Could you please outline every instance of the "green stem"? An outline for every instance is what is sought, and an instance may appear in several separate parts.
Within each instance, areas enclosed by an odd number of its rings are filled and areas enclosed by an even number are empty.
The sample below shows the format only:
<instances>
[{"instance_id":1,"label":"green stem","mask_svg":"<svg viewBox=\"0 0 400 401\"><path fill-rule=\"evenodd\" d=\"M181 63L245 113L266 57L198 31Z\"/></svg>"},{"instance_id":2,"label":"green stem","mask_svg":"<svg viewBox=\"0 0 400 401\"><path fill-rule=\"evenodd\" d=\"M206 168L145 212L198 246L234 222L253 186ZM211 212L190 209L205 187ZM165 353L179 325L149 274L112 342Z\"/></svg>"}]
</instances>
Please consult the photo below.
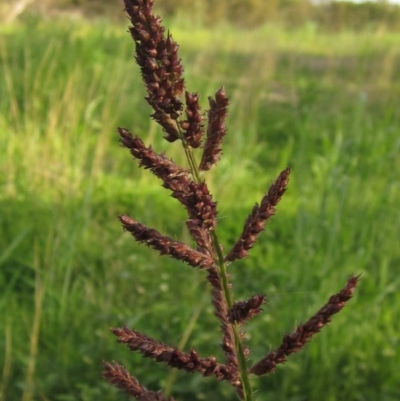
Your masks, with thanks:
<instances>
[{"instance_id":1,"label":"green stem","mask_svg":"<svg viewBox=\"0 0 400 401\"><path fill-rule=\"evenodd\" d=\"M235 347L238 359L239 365L239 372L243 387L244 397L245 401L253 401L253 395L250 382L248 373L246 357L245 357L240 334L240 329L238 324L232 323L232 329L234 334L235 342ZM216 250L218 258L219 272L222 283L223 291L226 302L229 308L233 307L233 303L228 281L226 268L216 232L212 230L211 234L212 236L214 249Z\"/></svg>"},{"instance_id":2,"label":"green stem","mask_svg":"<svg viewBox=\"0 0 400 401\"><path fill-rule=\"evenodd\" d=\"M239 365L239 372L243 388L244 398L245 401L253 401L253 395L248 373L246 358L244 354L240 333L240 329L237 323L232 323L232 330L234 335L235 347ZM226 267L216 231L212 230L211 235L214 249L216 253L218 260L219 273L222 284L224 297L228 308L232 308L233 304L231 293L229 289L229 285ZM197 184L201 182L199 170L191 148L181 135L181 141L193 176Z\"/></svg>"}]
</instances>

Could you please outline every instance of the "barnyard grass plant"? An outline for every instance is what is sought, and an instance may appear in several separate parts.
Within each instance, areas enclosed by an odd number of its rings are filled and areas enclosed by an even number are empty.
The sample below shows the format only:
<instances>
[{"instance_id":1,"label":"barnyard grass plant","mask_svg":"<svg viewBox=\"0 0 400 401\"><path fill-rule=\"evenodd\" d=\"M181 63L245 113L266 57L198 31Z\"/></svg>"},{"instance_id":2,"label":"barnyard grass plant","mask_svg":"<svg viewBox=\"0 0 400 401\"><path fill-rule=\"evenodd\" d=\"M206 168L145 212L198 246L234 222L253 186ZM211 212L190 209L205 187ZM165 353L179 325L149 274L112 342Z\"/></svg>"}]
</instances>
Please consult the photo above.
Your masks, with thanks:
<instances>
[{"instance_id":1,"label":"barnyard grass plant","mask_svg":"<svg viewBox=\"0 0 400 401\"><path fill-rule=\"evenodd\" d=\"M147 93L146 99L154 112L150 115L161 127L168 142L180 142L188 166L183 167L168 159L164 153L157 153L126 128L118 128L122 146L126 147L140 166L151 171L183 206L187 211L187 228L196 246L191 246L166 236L126 215L118 216L123 227L135 240L165 255L185 263L194 268L206 271L215 315L218 319L222 336L221 346L225 356L225 361L219 361L213 356L202 356L194 349L186 353L173 346L168 346L133 329L126 327L111 329L112 333L131 350L140 352L144 356L171 367L190 373L198 372L204 376L212 376L233 386L239 398L248 401L253 401L255 397L251 382L251 375L262 376L273 372L278 364L284 363L289 355L302 349L309 340L331 321L332 316L343 308L352 295L359 279L356 275L349 278L343 289L330 297L326 304L304 323L299 325L293 332L284 335L281 344L249 367L250 348L245 344L244 324L260 312L266 300L265 294L256 294L245 300L235 301L228 271L232 263L247 256L265 227L266 222L275 214L276 207L287 188L290 174L289 167L282 171L259 203L255 205L244 223L242 233L233 246L225 254L217 234L218 213L217 206L207 186L206 172L216 165L221 157L223 140L227 132L226 123L229 101L224 88L217 90L214 96L209 98L209 109L205 114L201 111L198 93L186 91L182 65L178 53L178 45L162 25L161 19L153 13L154 0L124 0L125 10L132 24L129 30L135 43L136 57ZM141 401L174 401L172 397L164 396L161 390L156 392L148 390L120 364L105 362L104 378L127 394Z\"/></svg>"}]
</instances>

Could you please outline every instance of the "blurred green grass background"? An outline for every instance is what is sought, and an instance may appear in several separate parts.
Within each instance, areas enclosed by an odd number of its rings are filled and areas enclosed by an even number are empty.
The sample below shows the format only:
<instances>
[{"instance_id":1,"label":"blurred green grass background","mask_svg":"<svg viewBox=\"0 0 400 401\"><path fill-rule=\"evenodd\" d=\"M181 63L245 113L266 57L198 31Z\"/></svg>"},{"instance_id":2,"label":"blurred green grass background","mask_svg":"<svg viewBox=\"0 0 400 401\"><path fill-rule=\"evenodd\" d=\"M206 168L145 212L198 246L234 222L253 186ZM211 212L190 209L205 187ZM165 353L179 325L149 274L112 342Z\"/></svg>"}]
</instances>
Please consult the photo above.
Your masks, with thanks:
<instances>
[{"instance_id":1,"label":"blurred green grass background","mask_svg":"<svg viewBox=\"0 0 400 401\"><path fill-rule=\"evenodd\" d=\"M150 119L138 68L133 61L133 45L124 24L27 16L18 23L0 27L0 294L0 400L92 401L126 399L101 379L102 360L122 362L150 390L172 386L177 400L234 400L229 386L179 372L174 378L168 369L118 346L108 328L125 324L169 344L178 345L185 331L190 337L184 349L195 348L204 356L211 354L221 357L218 323L213 313L203 274L138 245L121 229L116 215L124 213L173 237L189 241L184 225L185 213L149 172L139 170L126 150L119 147L116 126L126 127L179 163L185 163L178 144L167 144L157 126ZM278 173L288 165L293 169L289 189L249 258L229 267L237 300L255 293L266 293L268 301L263 314L247 324L247 332L254 362L278 345L282 336L312 315L334 293L343 287L349 275L362 273L360 286L350 303L319 336L272 375L256 380L257 400L297 401L371 400L392 401L400 399L398 382L400 326L400 211L400 135L400 91L399 34L382 29L333 33L321 32L311 23L290 31L272 23L247 32L222 24L211 28L190 26L177 19L167 24L179 44L188 90L200 92L203 109L207 109L207 97L224 84L231 103L223 159L206 177L219 205L219 235L226 250L234 243L253 204L260 199Z\"/></svg>"}]
</instances>

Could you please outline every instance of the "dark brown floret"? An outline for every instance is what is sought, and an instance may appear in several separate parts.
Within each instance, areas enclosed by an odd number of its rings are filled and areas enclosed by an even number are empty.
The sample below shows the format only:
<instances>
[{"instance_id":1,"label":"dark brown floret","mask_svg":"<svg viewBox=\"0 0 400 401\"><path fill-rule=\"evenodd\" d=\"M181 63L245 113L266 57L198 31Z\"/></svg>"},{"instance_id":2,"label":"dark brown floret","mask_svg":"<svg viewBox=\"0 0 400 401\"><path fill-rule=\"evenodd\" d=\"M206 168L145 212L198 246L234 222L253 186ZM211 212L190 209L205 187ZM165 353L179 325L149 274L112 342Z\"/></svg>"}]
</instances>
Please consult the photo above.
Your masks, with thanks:
<instances>
[{"instance_id":1,"label":"dark brown floret","mask_svg":"<svg viewBox=\"0 0 400 401\"><path fill-rule=\"evenodd\" d=\"M198 244L197 251L207 254L215 260L215 252L213 248L212 243L210 232L208 229L203 228L198 224L198 220L194 219L187 219L186 224L192 237L196 242L197 246Z\"/></svg>"},{"instance_id":2,"label":"dark brown floret","mask_svg":"<svg viewBox=\"0 0 400 401\"><path fill-rule=\"evenodd\" d=\"M227 304L224 298L223 290L220 277L216 268L212 266L208 271L207 279L212 287L212 303L215 309L214 313L221 323L221 330L223 334L223 340L221 346L226 356L227 365L232 365L238 368L238 361L235 346L235 341L232 326L228 320L228 309Z\"/></svg>"},{"instance_id":3,"label":"dark brown floret","mask_svg":"<svg viewBox=\"0 0 400 401\"><path fill-rule=\"evenodd\" d=\"M189 92L186 92L186 120L179 123L181 127L184 131L183 135L188 144L193 148L197 148L201 145L201 141L203 132L203 125L202 123L203 117L200 113L199 96L197 93L190 94Z\"/></svg>"},{"instance_id":4,"label":"dark brown floret","mask_svg":"<svg viewBox=\"0 0 400 401\"><path fill-rule=\"evenodd\" d=\"M254 295L246 301L235 302L228 312L228 318L229 322L234 323L232 322L242 323L246 320L249 319L255 315L261 313L262 309L260 307L265 301L265 295Z\"/></svg>"},{"instance_id":5,"label":"dark brown floret","mask_svg":"<svg viewBox=\"0 0 400 401\"><path fill-rule=\"evenodd\" d=\"M197 183L190 181L187 187L187 191L174 191L172 195L173 197L178 199L186 208L188 210L189 218L200 227L209 230L214 230L216 223L217 211L216 204L212 199L212 197L205 182Z\"/></svg>"}]
</instances>

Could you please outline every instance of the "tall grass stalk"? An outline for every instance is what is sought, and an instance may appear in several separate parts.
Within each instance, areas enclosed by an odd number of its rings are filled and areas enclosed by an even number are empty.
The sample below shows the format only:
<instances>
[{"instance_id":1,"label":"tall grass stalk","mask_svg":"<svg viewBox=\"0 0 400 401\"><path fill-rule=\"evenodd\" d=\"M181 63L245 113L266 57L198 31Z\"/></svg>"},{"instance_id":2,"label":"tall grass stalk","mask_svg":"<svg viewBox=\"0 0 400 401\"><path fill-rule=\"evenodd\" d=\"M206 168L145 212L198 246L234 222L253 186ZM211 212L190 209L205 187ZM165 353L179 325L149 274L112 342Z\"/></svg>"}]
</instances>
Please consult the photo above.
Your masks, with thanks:
<instances>
[{"instance_id":1,"label":"tall grass stalk","mask_svg":"<svg viewBox=\"0 0 400 401\"><path fill-rule=\"evenodd\" d=\"M32 327L30 334L30 343L29 358L25 380L26 386L22 395L22 401L30 401L34 397L33 388L37 358L39 338L40 334L40 325L46 288L45 277L42 277L43 272L41 271L37 245L35 243L35 259L33 268L35 269L35 291L34 302L35 306Z\"/></svg>"}]
</instances>

